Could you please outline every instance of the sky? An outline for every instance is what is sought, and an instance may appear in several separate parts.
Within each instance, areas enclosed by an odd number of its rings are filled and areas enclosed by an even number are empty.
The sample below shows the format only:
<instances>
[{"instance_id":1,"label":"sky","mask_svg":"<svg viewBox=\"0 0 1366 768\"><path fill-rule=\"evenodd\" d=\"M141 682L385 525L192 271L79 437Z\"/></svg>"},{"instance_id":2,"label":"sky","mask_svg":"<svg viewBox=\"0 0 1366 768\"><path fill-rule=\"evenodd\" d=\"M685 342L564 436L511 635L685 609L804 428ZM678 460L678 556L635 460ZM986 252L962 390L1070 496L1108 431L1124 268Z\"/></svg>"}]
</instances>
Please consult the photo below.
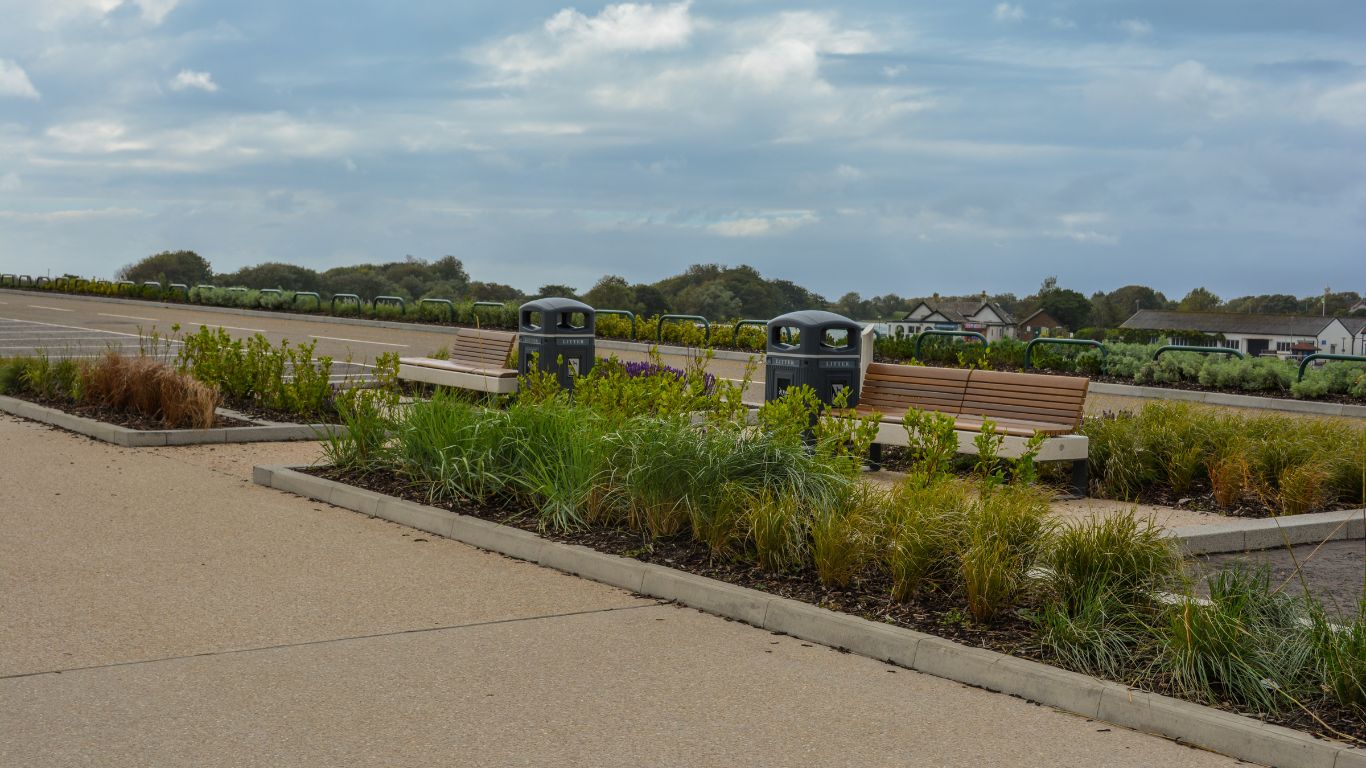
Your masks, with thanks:
<instances>
[{"instance_id":1,"label":"sky","mask_svg":"<svg viewBox=\"0 0 1366 768\"><path fill-rule=\"evenodd\" d=\"M0 272L108 275L158 250L195 249L222 272L272 259L315 267L457 255L475 279L508 283L529 292L548 282L588 289L604 273L650 282L697 263L746 264L825 294L1032 293L1046 275L1085 293L1141 282L1176 297L1201 284L1222 295L1366 290L1366 8L1360 0L1249 3L1244 0L1023 0L1019 3L850 0L838 3L699 0L634 4L525 0L496 3L233 0L0 0L0 256Z\"/></svg>"}]
</instances>

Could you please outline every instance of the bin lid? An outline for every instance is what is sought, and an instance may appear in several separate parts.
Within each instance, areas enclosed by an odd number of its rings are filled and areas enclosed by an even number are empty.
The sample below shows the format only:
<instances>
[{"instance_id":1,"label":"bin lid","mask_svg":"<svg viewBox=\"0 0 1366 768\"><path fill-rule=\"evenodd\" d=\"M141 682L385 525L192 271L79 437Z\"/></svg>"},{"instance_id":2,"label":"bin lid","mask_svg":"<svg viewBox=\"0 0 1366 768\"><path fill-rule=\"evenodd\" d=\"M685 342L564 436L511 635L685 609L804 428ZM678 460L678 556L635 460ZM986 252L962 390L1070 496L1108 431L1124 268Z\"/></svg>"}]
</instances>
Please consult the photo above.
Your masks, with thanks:
<instances>
[{"instance_id":1,"label":"bin lid","mask_svg":"<svg viewBox=\"0 0 1366 768\"><path fill-rule=\"evenodd\" d=\"M831 324L838 324L862 328L858 323L842 315L822 310L801 310L788 313L775 318L768 322L769 327L779 326L813 327Z\"/></svg>"},{"instance_id":2,"label":"bin lid","mask_svg":"<svg viewBox=\"0 0 1366 768\"><path fill-rule=\"evenodd\" d=\"M556 297L546 297L527 302L519 308L523 311L563 311L582 312L589 316L594 315L594 309L585 303L572 299Z\"/></svg>"}]
</instances>

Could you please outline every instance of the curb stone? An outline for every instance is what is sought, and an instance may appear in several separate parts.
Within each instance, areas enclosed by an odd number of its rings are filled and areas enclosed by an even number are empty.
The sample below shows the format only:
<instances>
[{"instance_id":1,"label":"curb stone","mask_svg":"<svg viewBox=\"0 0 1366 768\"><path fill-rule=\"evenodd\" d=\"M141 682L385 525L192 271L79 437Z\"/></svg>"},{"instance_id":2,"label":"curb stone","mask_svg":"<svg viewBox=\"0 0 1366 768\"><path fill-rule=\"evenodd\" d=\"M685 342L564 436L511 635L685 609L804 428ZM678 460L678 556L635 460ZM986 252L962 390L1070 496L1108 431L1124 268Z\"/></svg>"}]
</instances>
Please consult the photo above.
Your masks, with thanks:
<instances>
[{"instance_id":1,"label":"curb stone","mask_svg":"<svg viewBox=\"0 0 1366 768\"><path fill-rule=\"evenodd\" d=\"M187 429L140 430L128 428L102 421L74 415L63 411L7 396L0 396L0 412L37 422L51 425L108 443L131 448L236 443L302 441L318 440L337 433L343 427L327 424L269 425L217 428L201 430Z\"/></svg>"},{"instance_id":2,"label":"curb stone","mask_svg":"<svg viewBox=\"0 0 1366 768\"><path fill-rule=\"evenodd\" d=\"M1189 526L1167 529L1163 535L1178 541L1185 554L1194 555L1265 550L1283 547L1287 542L1293 545L1316 544L1325 540L1359 540L1366 537L1366 522L1362 508L1259 519L1252 519L1199 526Z\"/></svg>"},{"instance_id":3,"label":"curb stone","mask_svg":"<svg viewBox=\"0 0 1366 768\"><path fill-rule=\"evenodd\" d=\"M1246 761L1292 768L1366 768L1366 752L1243 716L1101 680L1029 660L961 645L938 637L875 622L653 564L641 563L579 546L546 540L532 533L477 518L382 496L375 516L401 522L404 515L423 510L432 526L421 529L438 533L448 519L451 538L485 549L578 575L647 596L677 601L701 610L816 643L831 646L935 676L1012 695L1087 717L1217 752ZM316 500L340 502L366 498L336 490L344 484L312 476L286 466L254 466L253 482Z\"/></svg>"},{"instance_id":4,"label":"curb stone","mask_svg":"<svg viewBox=\"0 0 1366 768\"><path fill-rule=\"evenodd\" d=\"M1093 394L1153 399L1183 401L1223 406L1328 416L1342 416L1356 418L1366 418L1366 405L1361 405L1263 397L1259 396L1114 383L1092 381L1088 391Z\"/></svg>"}]
</instances>

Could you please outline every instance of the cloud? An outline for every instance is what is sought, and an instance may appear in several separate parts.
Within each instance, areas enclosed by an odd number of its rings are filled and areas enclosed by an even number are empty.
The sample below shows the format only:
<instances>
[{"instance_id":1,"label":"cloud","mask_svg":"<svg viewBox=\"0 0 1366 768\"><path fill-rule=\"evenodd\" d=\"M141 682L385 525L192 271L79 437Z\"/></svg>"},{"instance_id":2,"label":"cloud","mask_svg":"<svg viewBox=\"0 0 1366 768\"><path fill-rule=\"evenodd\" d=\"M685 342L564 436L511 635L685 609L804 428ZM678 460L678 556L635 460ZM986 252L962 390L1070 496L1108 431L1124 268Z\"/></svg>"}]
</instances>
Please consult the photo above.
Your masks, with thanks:
<instances>
[{"instance_id":1,"label":"cloud","mask_svg":"<svg viewBox=\"0 0 1366 768\"><path fill-rule=\"evenodd\" d=\"M572 8L563 9L551 17L535 32L513 35L472 51L472 60L498 72L497 82L504 84L524 83L533 76L557 70L576 62L602 55L620 52L638 52L676 49L685 46L693 34L694 26L690 12L691 0L661 6L627 3L606 6L597 15L590 17Z\"/></svg>"},{"instance_id":2,"label":"cloud","mask_svg":"<svg viewBox=\"0 0 1366 768\"><path fill-rule=\"evenodd\" d=\"M1117 27L1132 37L1141 37L1149 35L1153 32L1154 28L1152 24L1146 20L1133 18L1135 19L1126 19L1117 23Z\"/></svg>"},{"instance_id":3,"label":"cloud","mask_svg":"<svg viewBox=\"0 0 1366 768\"><path fill-rule=\"evenodd\" d=\"M189 89L196 89L211 93L219 90L219 86L214 82L210 73L183 69L169 83L171 90L181 91Z\"/></svg>"},{"instance_id":4,"label":"cloud","mask_svg":"<svg viewBox=\"0 0 1366 768\"><path fill-rule=\"evenodd\" d=\"M10 192L19 190L22 186L22 180L18 173L11 172L0 175L0 192Z\"/></svg>"},{"instance_id":5,"label":"cloud","mask_svg":"<svg viewBox=\"0 0 1366 768\"><path fill-rule=\"evenodd\" d=\"M998 3L991 14L994 21L1002 23L1012 23L1017 24L1023 22L1027 16L1024 8L1020 5L1014 5L1007 3Z\"/></svg>"},{"instance_id":6,"label":"cloud","mask_svg":"<svg viewBox=\"0 0 1366 768\"><path fill-rule=\"evenodd\" d=\"M1199 61L1187 60L1172 67L1159 78L1156 89L1156 96L1160 101L1217 117L1226 117L1241 110L1243 106L1242 97L1245 89L1239 81L1212 73Z\"/></svg>"},{"instance_id":7,"label":"cloud","mask_svg":"<svg viewBox=\"0 0 1366 768\"><path fill-rule=\"evenodd\" d=\"M30 80L25 70L16 63L8 60L0 59L0 96L10 96L38 100L41 96Z\"/></svg>"},{"instance_id":8,"label":"cloud","mask_svg":"<svg viewBox=\"0 0 1366 768\"><path fill-rule=\"evenodd\" d=\"M77 220L96 219L125 218L142 216L146 213L139 209L123 207L107 207L96 209L73 209L35 212L29 211L0 210L0 220L30 223L59 223Z\"/></svg>"},{"instance_id":9,"label":"cloud","mask_svg":"<svg viewBox=\"0 0 1366 768\"><path fill-rule=\"evenodd\" d=\"M797 211L758 215L752 215L728 219L710 224L705 228L708 232L724 237L759 237L786 233L804 225L816 222L820 219L811 211Z\"/></svg>"},{"instance_id":10,"label":"cloud","mask_svg":"<svg viewBox=\"0 0 1366 768\"><path fill-rule=\"evenodd\" d=\"M141 20L158 27L179 4L180 0L42 0L29 9L40 28L51 29L72 22L92 19L101 21L123 7L137 7Z\"/></svg>"},{"instance_id":11,"label":"cloud","mask_svg":"<svg viewBox=\"0 0 1366 768\"><path fill-rule=\"evenodd\" d=\"M1077 24L1074 20L1062 17L1052 17L1049 22L1050 26L1056 29L1067 30L1072 30L1077 28Z\"/></svg>"},{"instance_id":12,"label":"cloud","mask_svg":"<svg viewBox=\"0 0 1366 768\"><path fill-rule=\"evenodd\" d=\"M1366 80L1331 89L1318 96L1313 105L1313 113L1318 117L1352 128L1366 128Z\"/></svg>"},{"instance_id":13,"label":"cloud","mask_svg":"<svg viewBox=\"0 0 1366 768\"><path fill-rule=\"evenodd\" d=\"M147 149L147 144L126 138L127 129L121 122L110 120L89 120L56 125L47 129L46 134L52 140L59 151L76 154L104 154Z\"/></svg>"}]
</instances>

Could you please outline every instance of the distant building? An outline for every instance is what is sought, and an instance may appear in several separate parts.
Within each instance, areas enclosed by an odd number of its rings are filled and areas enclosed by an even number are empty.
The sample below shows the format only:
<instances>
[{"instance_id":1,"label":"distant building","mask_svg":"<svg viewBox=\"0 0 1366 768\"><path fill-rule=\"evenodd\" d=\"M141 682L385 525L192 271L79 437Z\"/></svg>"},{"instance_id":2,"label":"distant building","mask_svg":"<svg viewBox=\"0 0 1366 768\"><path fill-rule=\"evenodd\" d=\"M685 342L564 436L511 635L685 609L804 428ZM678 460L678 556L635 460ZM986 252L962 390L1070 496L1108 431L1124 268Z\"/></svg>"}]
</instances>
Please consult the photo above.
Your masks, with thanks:
<instances>
[{"instance_id":1,"label":"distant building","mask_svg":"<svg viewBox=\"0 0 1366 768\"><path fill-rule=\"evenodd\" d=\"M888 321L887 325L890 333L897 336L917 334L926 330L976 331L983 334L990 343L1001 339L1014 337L1016 323L1012 315L999 305L985 299L966 301L943 301L936 298L920 302L900 320Z\"/></svg>"},{"instance_id":2,"label":"distant building","mask_svg":"<svg viewBox=\"0 0 1366 768\"><path fill-rule=\"evenodd\" d=\"M1065 337L1069 335L1065 326L1043 309L1039 309L1017 324L1015 331L1015 338L1026 341L1042 336L1049 337Z\"/></svg>"},{"instance_id":3,"label":"distant building","mask_svg":"<svg viewBox=\"0 0 1366 768\"><path fill-rule=\"evenodd\" d=\"M1152 340L1177 345L1191 345L1188 335L1197 334L1215 338L1215 345L1241 351L1251 357L1266 355L1285 357L1300 357L1312 353L1361 354L1366 347L1366 320L1359 318L1340 318L1222 313L1185 312L1164 310L1140 310L1122 324L1120 328L1152 332ZM1186 335L1167 335L1162 332L1175 332Z\"/></svg>"}]
</instances>

